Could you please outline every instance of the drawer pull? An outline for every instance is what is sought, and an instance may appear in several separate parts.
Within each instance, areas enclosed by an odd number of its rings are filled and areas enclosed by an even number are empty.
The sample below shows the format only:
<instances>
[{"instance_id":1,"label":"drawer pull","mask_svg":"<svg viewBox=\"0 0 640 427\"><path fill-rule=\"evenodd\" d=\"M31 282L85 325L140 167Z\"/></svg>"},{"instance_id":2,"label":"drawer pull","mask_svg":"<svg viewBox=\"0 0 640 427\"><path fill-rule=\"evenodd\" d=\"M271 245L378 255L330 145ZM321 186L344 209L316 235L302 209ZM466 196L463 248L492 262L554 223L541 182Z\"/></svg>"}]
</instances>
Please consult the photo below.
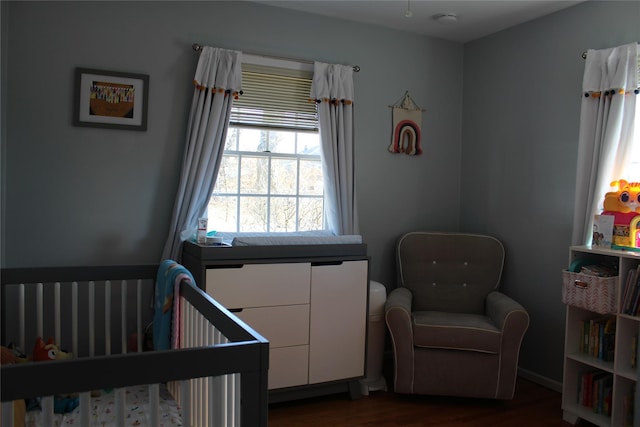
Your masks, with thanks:
<instances>
[{"instance_id":1,"label":"drawer pull","mask_svg":"<svg viewBox=\"0 0 640 427\"><path fill-rule=\"evenodd\" d=\"M586 289L589 287L589 283L579 280L575 280L574 282L574 286L579 289Z\"/></svg>"},{"instance_id":2,"label":"drawer pull","mask_svg":"<svg viewBox=\"0 0 640 427\"><path fill-rule=\"evenodd\" d=\"M239 313L243 311L243 308L233 308L228 310L231 312L234 313Z\"/></svg>"}]
</instances>

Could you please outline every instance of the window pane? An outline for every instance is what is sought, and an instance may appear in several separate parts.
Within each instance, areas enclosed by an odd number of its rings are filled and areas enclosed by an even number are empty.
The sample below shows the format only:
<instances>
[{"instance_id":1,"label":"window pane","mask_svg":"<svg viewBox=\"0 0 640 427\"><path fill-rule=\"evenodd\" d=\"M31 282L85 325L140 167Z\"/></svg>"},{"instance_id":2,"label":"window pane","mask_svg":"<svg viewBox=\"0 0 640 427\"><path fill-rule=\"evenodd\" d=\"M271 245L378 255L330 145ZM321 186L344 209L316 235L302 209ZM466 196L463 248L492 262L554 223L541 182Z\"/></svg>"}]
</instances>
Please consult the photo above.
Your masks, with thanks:
<instances>
[{"instance_id":1,"label":"window pane","mask_svg":"<svg viewBox=\"0 0 640 427\"><path fill-rule=\"evenodd\" d=\"M224 150L237 150L237 145L239 130L238 128L234 128L230 127L227 132L227 135Z\"/></svg>"},{"instance_id":2,"label":"window pane","mask_svg":"<svg viewBox=\"0 0 640 427\"><path fill-rule=\"evenodd\" d=\"M297 175L297 160L293 159L272 158L271 163L271 194L290 195L295 195L297 183L296 179Z\"/></svg>"},{"instance_id":3,"label":"window pane","mask_svg":"<svg viewBox=\"0 0 640 427\"><path fill-rule=\"evenodd\" d=\"M300 198L299 207L299 218L298 231L319 230L323 228L323 197L315 197L313 198Z\"/></svg>"},{"instance_id":4,"label":"window pane","mask_svg":"<svg viewBox=\"0 0 640 427\"><path fill-rule=\"evenodd\" d=\"M238 164L239 158L235 155L224 155L221 164L216 181L214 189L214 193L236 193L238 190Z\"/></svg>"},{"instance_id":5,"label":"window pane","mask_svg":"<svg viewBox=\"0 0 640 427\"><path fill-rule=\"evenodd\" d=\"M323 178L321 162L318 160L300 160L300 183L299 194L304 195L323 195Z\"/></svg>"},{"instance_id":6,"label":"window pane","mask_svg":"<svg viewBox=\"0 0 640 427\"><path fill-rule=\"evenodd\" d=\"M271 199L270 219L271 231L278 232L296 231L296 197L275 197Z\"/></svg>"},{"instance_id":7,"label":"window pane","mask_svg":"<svg viewBox=\"0 0 640 427\"><path fill-rule=\"evenodd\" d=\"M278 153L295 154L295 143L296 141L295 132L287 131L269 131L269 150L273 153Z\"/></svg>"},{"instance_id":8,"label":"window pane","mask_svg":"<svg viewBox=\"0 0 640 427\"><path fill-rule=\"evenodd\" d=\"M237 232L237 197L233 196L212 196L208 205L208 230L222 231Z\"/></svg>"},{"instance_id":9,"label":"window pane","mask_svg":"<svg viewBox=\"0 0 640 427\"><path fill-rule=\"evenodd\" d=\"M268 132L267 130L244 128L239 128L239 137L238 150L240 151L259 152L264 152L267 148L267 139Z\"/></svg>"},{"instance_id":10,"label":"window pane","mask_svg":"<svg viewBox=\"0 0 640 427\"><path fill-rule=\"evenodd\" d=\"M240 232L267 232L267 197L240 197Z\"/></svg>"},{"instance_id":11,"label":"window pane","mask_svg":"<svg viewBox=\"0 0 640 427\"><path fill-rule=\"evenodd\" d=\"M318 132L312 133L304 132L302 133L298 133L298 154L308 154L319 155L321 154L320 147L320 140Z\"/></svg>"},{"instance_id":12,"label":"window pane","mask_svg":"<svg viewBox=\"0 0 640 427\"><path fill-rule=\"evenodd\" d=\"M266 194L268 186L268 159L263 157L242 156L241 161L241 177L240 194Z\"/></svg>"}]
</instances>

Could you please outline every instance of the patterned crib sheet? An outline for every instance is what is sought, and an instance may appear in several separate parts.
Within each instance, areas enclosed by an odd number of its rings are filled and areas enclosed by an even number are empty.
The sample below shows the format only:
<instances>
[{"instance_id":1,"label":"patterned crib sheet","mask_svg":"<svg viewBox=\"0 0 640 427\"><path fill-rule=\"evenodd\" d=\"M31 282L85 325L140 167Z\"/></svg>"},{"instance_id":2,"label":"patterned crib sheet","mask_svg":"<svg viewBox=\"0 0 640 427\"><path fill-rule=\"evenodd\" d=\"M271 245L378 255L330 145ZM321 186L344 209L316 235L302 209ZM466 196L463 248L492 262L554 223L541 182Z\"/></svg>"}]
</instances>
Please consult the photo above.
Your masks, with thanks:
<instances>
[{"instance_id":1,"label":"patterned crib sheet","mask_svg":"<svg viewBox=\"0 0 640 427\"><path fill-rule=\"evenodd\" d=\"M159 398L160 408L160 426L151 426L150 421L149 398L148 385L127 387L125 391L125 426L116 425L115 391L101 391L99 396L91 398L91 427L173 427L182 426L180 408L164 385L160 386ZM81 426L80 408L78 407L72 411L64 414L54 414L54 427ZM41 410L26 411L25 427L42 427Z\"/></svg>"}]
</instances>

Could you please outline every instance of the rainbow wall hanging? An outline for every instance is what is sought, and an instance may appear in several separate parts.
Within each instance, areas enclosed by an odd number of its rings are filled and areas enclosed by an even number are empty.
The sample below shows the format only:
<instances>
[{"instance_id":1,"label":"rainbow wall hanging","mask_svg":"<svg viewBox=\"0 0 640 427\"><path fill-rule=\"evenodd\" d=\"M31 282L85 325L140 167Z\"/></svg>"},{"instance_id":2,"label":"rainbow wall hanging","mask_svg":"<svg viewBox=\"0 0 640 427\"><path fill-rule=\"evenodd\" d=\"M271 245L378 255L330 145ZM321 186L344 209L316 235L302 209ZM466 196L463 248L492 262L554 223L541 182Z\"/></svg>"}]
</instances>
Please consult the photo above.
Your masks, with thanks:
<instances>
[{"instance_id":1,"label":"rainbow wall hanging","mask_svg":"<svg viewBox=\"0 0 640 427\"><path fill-rule=\"evenodd\" d=\"M407 91L403 97L396 103L389 106L392 110L393 129L392 136L392 141L388 149L392 153L402 153L413 156L422 154L421 141L421 132L422 115L423 109L419 107L411 97Z\"/></svg>"}]
</instances>

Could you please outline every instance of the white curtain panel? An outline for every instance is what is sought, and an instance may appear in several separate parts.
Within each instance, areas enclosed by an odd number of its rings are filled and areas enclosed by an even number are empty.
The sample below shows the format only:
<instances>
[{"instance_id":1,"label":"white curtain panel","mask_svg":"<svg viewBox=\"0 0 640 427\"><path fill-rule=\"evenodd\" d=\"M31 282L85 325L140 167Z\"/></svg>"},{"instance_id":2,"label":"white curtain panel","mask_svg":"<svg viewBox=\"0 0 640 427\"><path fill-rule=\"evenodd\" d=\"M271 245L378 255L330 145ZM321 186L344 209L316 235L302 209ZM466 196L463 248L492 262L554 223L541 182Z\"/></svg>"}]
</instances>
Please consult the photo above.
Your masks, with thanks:
<instances>
[{"instance_id":1,"label":"white curtain panel","mask_svg":"<svg viewBox=\"0 0 640 427\"><path fill-rule=\"evenodd\" d=\"M180 260L181 254L182 242L190 238L196 230L198 218L204 215L218 172L222 159L233 97L241 90L242 79L241 70L242 52L227 50L205 46L201 51L194 79L194 91L189 118L181 174L167 240L162 255L162 259Z\"/></svg>"},{"instance_id":2,"label":"white curtain panel","mask_svg":"<svg viewBox=\"0 0 640 427\"><path fill-rule=\"evenodd\" d=\"M583 89L584 95L582 99L576 180L575 203L572 244L576 245L591 244L593 221L594 215L601 212L605 193L611 190L610 183L615 180L626 178L621 175L626 160L631 155L633 129L637 96L634 92L638 87L638 43L633 43L614 48L598 50L588 50L583 80Z\"/></svg>"},{"instance_id":3,"label":"white curtain panel","mask_svg":"<svg viewBox=\"0 0 640 427\"><path fill-rule=\"evenodd\" d=\"M310 96L318 102L318 114L322 152L322 158L324 181L324 207L326 227L336 235L359 234L356 201L354 155L353 72L352 66L315 62L313 81Z\"/></svg>"}]
</instances>

